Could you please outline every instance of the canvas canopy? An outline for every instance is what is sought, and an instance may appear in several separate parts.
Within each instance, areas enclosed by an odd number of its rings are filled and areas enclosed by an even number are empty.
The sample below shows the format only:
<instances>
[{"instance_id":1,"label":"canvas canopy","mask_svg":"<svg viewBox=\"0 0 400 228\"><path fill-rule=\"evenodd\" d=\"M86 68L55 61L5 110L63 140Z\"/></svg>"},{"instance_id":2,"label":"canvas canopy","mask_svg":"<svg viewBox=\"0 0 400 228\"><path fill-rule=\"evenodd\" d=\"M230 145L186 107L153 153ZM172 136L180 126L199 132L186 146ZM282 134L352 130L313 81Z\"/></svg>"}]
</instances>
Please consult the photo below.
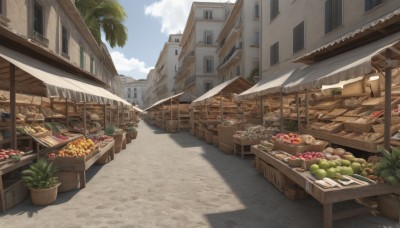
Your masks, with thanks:
<instances>
[{"instance_id":1,"label":"canvas canopy","mask_svg":"<svg viewBox=\"0 0 400 228\"><path fill-rule=\"evenodd\" d=\"M0 81L9 81L10 70L9 63L10 63L16 66L15 78L16 82L16 91L20 93L45 97L58 97L64 99L70 99L79 102L83 101L107 104L120 103L130 106L130 103L115 95L88 79L77 76L47 64L38 60L0 45L0 63L2 71L0 75ZM0 88L8 91L9 87L8 83L1 83Z\"/></svg>"},{"instance_id":2,"label":"canvas canopy","mask_svg":"<svg viewBox=\"0 0 400 228\"><path fill-rule=\"evenodd\" d=\"M251 87L251 83L245 79L240 77L236 77L232 79L220 84L198 98L192 102L191 106L201 105L202 104L206 103L215 96L221 93L236 93L238 94L250 88Z\"/></svg>"},{"instance_id":3,"label":"canvas canopy","mask_svg":"<svg viewBox=\"0 0 400 228\"><path fill-rule=\"evenodd\" d=\"M151 109L169 100L177 98L183 95L185 93L183 92L180 93L166 98L165 98L158 101L154 103L154 104L144 110L146 111Z\"/></svg>"}]
</instances>

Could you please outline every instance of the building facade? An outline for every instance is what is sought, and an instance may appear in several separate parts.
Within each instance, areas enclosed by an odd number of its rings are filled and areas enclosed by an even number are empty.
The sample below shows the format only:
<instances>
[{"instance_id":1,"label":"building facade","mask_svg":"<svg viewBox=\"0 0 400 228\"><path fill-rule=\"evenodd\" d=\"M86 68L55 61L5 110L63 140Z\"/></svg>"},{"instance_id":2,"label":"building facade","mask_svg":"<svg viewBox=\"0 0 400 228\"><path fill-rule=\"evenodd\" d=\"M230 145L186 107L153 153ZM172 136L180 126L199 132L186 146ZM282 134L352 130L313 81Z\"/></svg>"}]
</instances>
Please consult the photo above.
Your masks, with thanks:
<instances>
[{"instance_id":1,"label":"building facade","mask_svg":"<svg viewBox=\"0 0 400 228\"><path fill-rule=\"evenodd\" d=\"M197 97L219 84L217 68L218 64L218 57L216 53L217 45L216 41L219 35L221 29L232 9L235 4L229 3L219 3L193 2L184 31L180 45L182 49L179 58L179 69L175 78L175 87L174 92L177 93L185 91L193 96Z\"/></svg>"},{"instance_id":2,"label":"building facade","mask_svg":"<svg viewBox=\"0 0 400 228\"><path fill-rule=\"evenodd\" d=\"M261 1L262 7L262 23L261 27L262 31L262 52L261 56L262 66L262 77L266 77L273 73L295 68L303 63L294 63L294 60L348 33L350 33L371 22L392 12L400 7L400 1L392 0L332 0L316 1L312 0L292 1L267 0ZM335 54L335 51L321 53L326 56L320 55L320 59L327 58L331 55Z\"/></svg>"},{"instance_id":3,"label":"building facade","mask_svg":"<svg viewBox=\"0 0 400 228\"><path fill-rule=\"evenodd\" d=\"M148 74L147 77L145 88L145 93L144 106L145 108L149 107L153 104L158 101L155 91L156 91L156 71L155 69L151 69Z\"/></svg>"},{"instance_id":4,"label":"building facade","mask_svg":"<svg viewBox=\"0 0 400 228\"><path fill-rule=\"evenodd\" d=\"M248 79L254 82L258 81L259 77L259 65L260 59L259 55L260 37L260 21L261 9L260 0L237 0L233 9L222 28L217 40L218 45L217 50L219 62L218 63L217 70L219 78L219 82L223 82L238 76Z\"/></svg>"},{"instance_id":5,"label":"building facade","mask_svg":"<svg viewBox=\"0 0 400 228\"><path fill-rule=\"evenodd\" d=\"M130 77L123 77L125 76L121 77L123 82L124 99L133 105L143 109L144 107L145 102L146 86L147 83L145 79L142 79L136 80Z\"/></svg>"},{"instance_id":6,"label":"building facade","mask_svg":"<svg viewBox=\"0 0 400 228\"><path fill-rule=\"evenodd\" d=\"M68 0L53 1L51 0L34 0L22 1L0 0L0 25L3 30L3 35L9 35L8 39L13 35L23 38L32 44L31 46L38 50L55 64L61 66L72 73L99 81L104 82L110 91L122 96L122 87L117 72L107 49L104 44L100 45L94 39L80 15L74 4L74 1Z\"/></svg>"},{"instance_id":7,"label":"building facade","mask_svg":"<svg viewBox=\"0 0 400 228\"><path fill-rule=\"evenodd\" d=\"M156 80L156 94L158 100L168 97L174 94L173 92L175 79L175 75L178 69L178 57L181 51L179 44L182 38L182 34L171 34L168 40L165 44L160 54L157 62L155 68L155 75L154 80Z\"/></svg>"}]
</instances>

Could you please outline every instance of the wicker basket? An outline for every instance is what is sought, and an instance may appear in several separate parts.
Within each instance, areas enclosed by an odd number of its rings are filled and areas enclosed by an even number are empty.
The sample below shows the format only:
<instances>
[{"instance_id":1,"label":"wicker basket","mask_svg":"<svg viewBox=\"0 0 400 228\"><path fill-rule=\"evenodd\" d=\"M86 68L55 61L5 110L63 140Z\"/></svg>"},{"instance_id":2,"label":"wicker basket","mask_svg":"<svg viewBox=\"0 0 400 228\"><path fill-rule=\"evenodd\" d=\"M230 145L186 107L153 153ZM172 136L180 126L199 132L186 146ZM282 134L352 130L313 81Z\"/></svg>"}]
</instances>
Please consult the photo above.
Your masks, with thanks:
<instances>
[{"instance_id":1,"label":"wicker basket","mask_svg":"<svg viewBox=\"0 0 400 228\"><path fill-rule=\"evenodd\" d=\"M386 195L382 195L378 196L378 209L381 214L386 217L393 220L398 221L399 219L399 197L393 194L388 194Z\"/></svg>"},{"instance_id":2,"label":"wicker basket","mask_svg":"<svg viewBox=\"0 0 400 228\"><path fill-rule=\"evenodd\" d=\"M312 151L319 152L323 151L328 145L329 143L325 141L320 140L318 140L323 142L320 144L311 144L306 146L308 151Z\"/></svg>"},{"instance_id":3,"label":"wicker basket","mask_svg":"<svg viewBox=\"0 0 400 228\"><path fill-rule=\"evenodd\" d=\"M74 190L78 188L79 186L79 173L77 172L57 172L56 176L61 185L59 186L58 191L59 192L64 192Z\"/></svg>"},{"instance_id":4,"label":"wicker basket","mask_svg":"<svg viewBox=\"0 0 400 228\"><path fill-rule=\"evenodd\" d=\"M301 153L305 152L306 148L307 147L303 145L289 144L277 141L275 141L274 144L273 150L278 150L286 152L292 155L297 155L300 153Z\"/></svg>"},{"instance_id":5,"label":"wicker basket","mask_svg":"<svg viewBox=\"0 0 400 228\"><path fill-rule=\"evenodd\" d=\"M288 159L288 163L290 167L301 167L302 165L302 160L304 159L297 158L295 159Z\"/></svg>"},{"instance_id":6,"label":"wicker basket","mask_svg":"<svg viewBox=\"0 0 400 228\"><path fill-rule=\"evenodd\" d=\"M123 134L121 133L119 134L115 134L113 135L115 142L115 153L119 153L122 149Z\"/></svg>"},{"instance_id":7,"label":"wicker basket","mask_svg":"<svg viewBox=\"0 0 400 228\"><path fill-rule=\"evenodd\" d=\"M42 206L51 204L52 203L56 200L57 196L57 191L60 184L57 184L57 185L51 188L45 189L37 189L29 188L30 190L31 199L33 204Z\"/></svg>"}]
</instances>

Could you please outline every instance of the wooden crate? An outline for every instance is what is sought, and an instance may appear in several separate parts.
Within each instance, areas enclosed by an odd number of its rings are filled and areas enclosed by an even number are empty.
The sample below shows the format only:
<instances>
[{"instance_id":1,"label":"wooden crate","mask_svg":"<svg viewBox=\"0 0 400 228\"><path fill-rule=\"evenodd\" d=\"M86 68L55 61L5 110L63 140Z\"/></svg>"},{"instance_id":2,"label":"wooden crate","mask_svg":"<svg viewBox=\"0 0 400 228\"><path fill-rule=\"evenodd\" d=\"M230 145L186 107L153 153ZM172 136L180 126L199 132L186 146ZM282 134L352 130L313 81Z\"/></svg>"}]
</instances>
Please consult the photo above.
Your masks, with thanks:
<instances>
[{"instance_id":1,"label":"wooden crate","mask_svg":"<svg viewBox=\"0 0 400 228\"><path fill-rule=\"evenodd\" d=\"M217 147L218 147L219 143L219 136L217 135L213 135L213 145Z\"/></svg>"},{"instance_id":2,"label":"wooden crate","mask_svg":"<svg viewBox=\"0 0 400 228\"><path fill-rule=\"evenodd\" d=\"M28 194L28 190L26 186L23 182L22 180L4 180L4 194L5 206L6 210L7 210L15 206L21 202L25 200Z\"/></svg>"},{"instance_id":3,"label":"wooden crate","mask_svg":"<svg viewBox=\"0 0 400 228\"><path fill-rule=\"evenodd\" d=\"M223 142L219 141L218 146L219 144L219 149L226 154L233 155L234 147L229 145L224 144Z\"/></svg>"},{"instance_id":4,"label":"wooden crate","mask_svg":"<svg viewBox=\"0 0 400 228\"><path fill-rule=\"evenodd\" d=\"M213 144L213 133L214 132L210 131L205 130L205 141L209 144Z\"/></svg>"},{"instance_id":5,"label":"wooden crate","mask_svg":"<svg viewBox=\"0 0 400 228\"><path fill-rule=\"evenodd\" d=\"M303 145L299 145L289 144L277 141L274 142L273 150L278 150L286 152L292 155L297 155L301 153L304 153L307 148L307 147Z\"/></svg>"},{"instance_id":6,"label":"wooden crate","mask_svg":"<svg viewBox=\"0 0 400 228\"><path fill-rule=\"evenodd\" d=\"M296 186L296 183L295 183L274 167L270 165L266 165L265 172L264 170L264 175L268 181L272 183L279 191L283 193L285 188L292 186Z\"/></svg>"},{"instance_id":7,"label":"wooden crate","mask_svg":"<svg viewBox=\"0 0 400 228\"><path fill-rule=\"evenodd\" d=\"M221 142L225 144L225 145L232 146L232 148L234 144L233 139L233 135L237 132L235 131L240 130L238 127L234 126L226 126L218 125L218 132L219 140L220 144Z\"/></svg>"},{"instance_id":8,"label":"wooden crate","mask_svg":"<svg viewBox=\"0 0 400 228\"><path fill-rule=\"evenodd\" d=\"M356 123L352 122L344 122L344 127L346 131L350 131L362 133L366 133L370 132L371 129L373 124L376 121L371 121L371 122L363 124Z\"/></svg>"},{"instance_id":9,"label":"wooden crate","mask_svg":"<svg viewBox=\"0 0 400 228\"><path fill-rule=\"evenodd\" d=\"M58 180L61 184L58 188L58 192L64 192L74 190L78 188L79 186L79 172L57 172L57 174L56 175Z\"/></svg>"}]
</instances>

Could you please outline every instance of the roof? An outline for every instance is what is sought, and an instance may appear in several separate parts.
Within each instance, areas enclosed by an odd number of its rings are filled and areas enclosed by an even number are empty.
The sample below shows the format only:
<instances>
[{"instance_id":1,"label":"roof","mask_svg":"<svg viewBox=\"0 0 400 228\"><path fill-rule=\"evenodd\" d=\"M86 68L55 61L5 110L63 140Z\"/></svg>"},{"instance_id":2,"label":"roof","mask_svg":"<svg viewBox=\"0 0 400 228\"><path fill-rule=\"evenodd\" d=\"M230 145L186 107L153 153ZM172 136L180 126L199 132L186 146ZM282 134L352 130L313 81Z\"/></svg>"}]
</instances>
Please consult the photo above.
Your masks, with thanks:
<instances>
[{"instance_id":1,"label":"roof","mask_svg":"<svg viewBox=\"0 0 400 228\"><path fill-rule=\"evenodd\" d=\"M183 91L182 93L176 94L172 96L162 99L156 102L152 105L149 107L145 109L145 111L149 110L159 105L160 105L165 102L171 100L175 99L179 99L181 95L182 96L184 93Z\"/></svg>"},{"instance_id":2,"label":"roof","mask_svg":"<svg viewBox=\"0 0 400 228\"><path fill-rule=\"evenodd\" d=\"M241 77L236 77L223 83L215 87L192 102L191 106L201 105L202 104L206 103L209 99L221 93L227 94L231 94L235 93L238 94L248 89L252 86L252 83Z\"/></svg>"},{"instance_id":3,"label":"roof","mask_svg":"<svg viewBox=\"0 0 400 228\"><path fill-rule=\"evenodd\" d=\"M364 45L380 39L388 35L398 32L400 29L400 8L398 8L383 16L368 23L353 31L349 32L338 38L324 45L309 52L294 60L294 62L300 62L308 64L332 57L333 56L353 49Z\"/></svg>"}]
</instances>

